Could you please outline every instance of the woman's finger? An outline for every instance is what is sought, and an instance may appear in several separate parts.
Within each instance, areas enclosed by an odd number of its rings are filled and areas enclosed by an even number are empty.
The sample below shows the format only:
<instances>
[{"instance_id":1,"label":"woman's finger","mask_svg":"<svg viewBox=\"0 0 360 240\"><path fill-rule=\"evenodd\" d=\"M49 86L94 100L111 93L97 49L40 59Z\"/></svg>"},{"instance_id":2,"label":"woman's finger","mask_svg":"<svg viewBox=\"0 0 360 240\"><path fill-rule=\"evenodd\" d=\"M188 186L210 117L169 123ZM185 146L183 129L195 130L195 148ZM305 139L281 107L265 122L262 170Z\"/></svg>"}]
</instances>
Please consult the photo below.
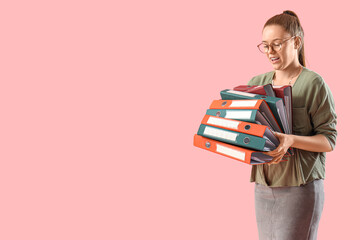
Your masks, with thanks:
<instances>
[{"instance_id":1,"label":"woman's finger","mask_svg":"<svg viewBox=\"0 0 360 240\"><path fill-rule=\"evenodd\" d=\"M276 156L274 156L273 160L272 160L267 164L275 164L279 163L282 159L284 154L280 154Z\"/></svg>"},{"instance_id":2,"label":"woman's finger","mask_svg":"<svg viewBox=\"0 0 360 240\"><path fill-rule=\"evenodd\" d=\"M277 158L278 157L274 157L270 162L267 163L271 165L274 164Z\"/></svg>"},{"instance_id":3,"label":"woman's finger","mask_svg":"<svg viewBox=\"0 0 360 240\"><path fill-rule=\"evenodd\" d=\"M283 154L279 156L278 156L276 160L276 163L280 163L283 158L284 154Z\"/></svg>"},{"instance_id":4,"label":"woman's finger","mask_svg":"<svg viewBox=\"0 0 360 240\"><path fill-rule=\"evenodd\" d=\"M266 155L270 156L274 157L273 156L277 155L277 153L273 151L268 151L270 152L260 152Z\"/></svg>"},{"instance_id":5,"label":"woman's finger","mask_svg":"<svg viewBox=\"0 0 360 240\"><path fill-rule=\"evenodd\" d=\"M280 146L275 149L271 151L265 152L261 152L261 153L272 156L276 155L283 151L281 147Z\"/></svg>"}]
</instances>

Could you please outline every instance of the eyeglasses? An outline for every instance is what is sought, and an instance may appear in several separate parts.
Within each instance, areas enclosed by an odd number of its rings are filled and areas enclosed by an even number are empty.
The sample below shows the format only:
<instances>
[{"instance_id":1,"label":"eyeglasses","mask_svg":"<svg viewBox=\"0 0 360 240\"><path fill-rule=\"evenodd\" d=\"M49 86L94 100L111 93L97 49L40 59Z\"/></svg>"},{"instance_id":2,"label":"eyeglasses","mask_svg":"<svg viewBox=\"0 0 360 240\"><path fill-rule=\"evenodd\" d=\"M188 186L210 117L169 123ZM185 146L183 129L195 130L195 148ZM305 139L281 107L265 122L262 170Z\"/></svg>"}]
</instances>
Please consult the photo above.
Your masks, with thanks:
<instances>
[{"instance_id":1,"label":"eyeglasses","mask_svg":"<svg viewBox=\"0 0 360 240\"><path fill-rule=\"evenodd\" d=\"M270 48L270 46L273 50L277 52L280 51L283 43L297 36L294 36L290 38L282 41L283 42L277 43L279 42L275 43L271 43L270 45L263 43L261 43L258 45L257 46L260 51L260 52L264 53L264 54L269 52Z\"/></svg>"}]
</instances>

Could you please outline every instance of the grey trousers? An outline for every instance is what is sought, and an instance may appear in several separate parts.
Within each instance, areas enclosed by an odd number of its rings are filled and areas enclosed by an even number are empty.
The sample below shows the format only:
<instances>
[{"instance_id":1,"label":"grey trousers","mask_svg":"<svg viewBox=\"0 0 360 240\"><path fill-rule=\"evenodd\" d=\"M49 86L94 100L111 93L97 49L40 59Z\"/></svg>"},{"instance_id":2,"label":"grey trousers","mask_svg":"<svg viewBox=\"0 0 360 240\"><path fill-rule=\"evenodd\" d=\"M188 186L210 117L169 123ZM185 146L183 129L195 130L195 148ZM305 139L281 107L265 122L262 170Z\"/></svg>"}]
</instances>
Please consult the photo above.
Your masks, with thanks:
<instances>
[{"instance_id":1,"label":"grey trousers","mask_svg":"<svg viewBox=\"0 0 360 240\"><path fill-rule=\"evenodd\" d=\"M317 231L324 203L324 187L322 179L318 179L305 185L293 187L269 187L255 183L255 207L257 226L258 228L259 240L316 240L317 236Z\"/></svg>"}]
</instances>

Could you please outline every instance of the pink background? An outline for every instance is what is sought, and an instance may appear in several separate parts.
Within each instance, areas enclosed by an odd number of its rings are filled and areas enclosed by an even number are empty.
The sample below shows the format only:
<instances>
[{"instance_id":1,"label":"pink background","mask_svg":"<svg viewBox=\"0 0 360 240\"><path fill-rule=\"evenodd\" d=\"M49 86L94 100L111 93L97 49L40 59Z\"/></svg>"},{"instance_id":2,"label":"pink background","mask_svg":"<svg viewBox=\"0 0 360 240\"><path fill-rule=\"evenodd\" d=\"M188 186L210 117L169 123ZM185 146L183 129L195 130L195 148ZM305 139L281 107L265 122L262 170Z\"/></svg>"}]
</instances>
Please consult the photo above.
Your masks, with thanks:
<instances>
[{"instance_id":1,"label":"pink background","mask_svg":"<svg viewBox=\"0 0 360 240\"><path fill-rule=\"evenodd\" d=\"M321 75L329 85L334 95L338 117L338 134L336 150L327 154L327 173L325 183L325 205L317 239L354 239L358 234L359 197L358 190L360 159L354 154L359 147L356 96L359 92L359 15L356 1L342 1L337 6L328 1L305 1L297 2L281 1L244 3L239 1L112 1L43 1L3 1L0 7L1 33L0 140L0 239L120 239L133 240L154 239L159 240L208 239L258 239L254 208L253 183L249 183L250 166L194 147L192 141L202 118L212 100L220 98L220 90L247 83L252 76L272 70L271 65L255 46L261 41L262 26L269 17L288 9L297 12L305 32L305 50L307 67Z\"/></svg>"}]
</instances>

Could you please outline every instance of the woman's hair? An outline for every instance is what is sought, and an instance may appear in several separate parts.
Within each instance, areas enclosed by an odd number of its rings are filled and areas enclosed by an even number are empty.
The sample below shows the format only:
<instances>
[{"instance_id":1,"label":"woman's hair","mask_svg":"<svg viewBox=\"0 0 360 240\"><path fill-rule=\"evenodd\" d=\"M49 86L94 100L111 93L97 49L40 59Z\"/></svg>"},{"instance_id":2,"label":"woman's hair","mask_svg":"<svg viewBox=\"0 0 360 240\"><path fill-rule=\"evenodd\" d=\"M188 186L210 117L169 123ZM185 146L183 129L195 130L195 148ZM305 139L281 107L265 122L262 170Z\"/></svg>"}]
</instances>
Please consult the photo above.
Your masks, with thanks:
<instances>
[{"instance_id":1,"label":"woman's hair","mask_svg":"<svg viewBox=\"0 0 360 240\"><path fill-rule=\"evenodd\" d=\"M305 63L304 44L304 32L299 19L297 15L292 11L288 10L287 10L282 13L274 16L269 19L265 24L263 28L263 30L266 26L273 25L279 25L284 28L286 32L290 33L293 36L300 36L302 41L302 42L301 46L299 50L299 54L298 58L301 65L305 67L306 67Z\"/></svg>"}]
</instances>

